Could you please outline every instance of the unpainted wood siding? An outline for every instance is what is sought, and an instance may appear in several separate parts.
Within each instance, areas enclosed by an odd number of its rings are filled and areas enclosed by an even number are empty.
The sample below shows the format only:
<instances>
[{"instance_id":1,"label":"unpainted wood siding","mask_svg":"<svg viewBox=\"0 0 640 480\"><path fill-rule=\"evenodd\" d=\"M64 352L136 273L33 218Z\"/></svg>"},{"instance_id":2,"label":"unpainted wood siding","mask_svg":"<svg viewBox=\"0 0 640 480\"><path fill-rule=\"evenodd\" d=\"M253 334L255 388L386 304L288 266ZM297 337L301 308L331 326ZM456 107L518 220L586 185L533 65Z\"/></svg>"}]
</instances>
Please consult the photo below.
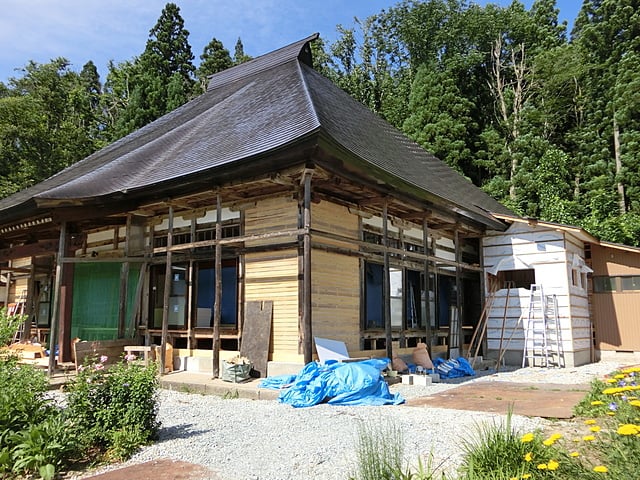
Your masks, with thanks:
<instances>
[{"instance_id":1,"label":"unpainted wood siding","mask_svg":"<svg viewBox=\"0 0 640 480\"><path fill-rule=\"evenodd\" d=\"M640 306L640 291L593 293L592 302L596 349L607 351L640 351L640 322L639 318ZM593 276L613 276L640 275L640 254L604 246L592 245L591 249Z\"/></svg>"},{"instance_id":2,"label":"unpainted wood siding","mask_svg":"<svg viewBox=\"0 0 640 480\"><path fill-rule=\"evenodd\" d=\"M344 341L351 356L358 356L360 331L360 281L359 258L314 248L311 255L312 265L312 328L314 336L324 337ZM351 214L346 207L323 201L318 204L312 204L312 228L356 239L358 238L358 216ZM324 244L351 246L334 240L317 239Z\"/></svg>"},{"instance_id":3,"label":"unpainted wood siding","mask_svg":"<svg viewBox=\"0 0 640 480\"><path fill-rule=\"evenodd\" d=\"M571 258L566 249L576 250L578 245L573 243L568 247L565 238L565 233L551 229L515 223L505 232L490 232L483 240L483 249L485 270L489 270L498 264L500 270L510 270L533 269L535 273L535 283L541 285L545 296L555 295L557 299L561 344L566 366L572 366L576 363L584 363L583 355L575 353L589 348L588 309L586 291L582 292L574 298L570 288L571 278ZM502 336L502 348L522 355L524 347L524 336L528 315L530 299L530 290L526 288L513 289L509 292L504 288L497 292L488 316L487 335L488 351L498 352ZM572 311L576 312L577 317L574 324ZM505 305L508 295L509 301L505 311Z\"/></svg>"},{"instance_id":4,"label":"unpainted wood siding","mask_svg":"<svg viewBox=\"0 0 640 480\"><path fill-rule=\"evenodd\" d=\"M245 254L245 281L244 302L252 301L273 300L273 320L270 347L270 361L301 362L303 358L299 346L299 313L298 250L293 249L281 251ZM298 210L297 202L283 197L262 200L245 211L245 234L253 234L281 231L297 228ZM282 238L256 242L247 242L247 246L270 243L281 242Z\"/></svg>"}]
</instances>

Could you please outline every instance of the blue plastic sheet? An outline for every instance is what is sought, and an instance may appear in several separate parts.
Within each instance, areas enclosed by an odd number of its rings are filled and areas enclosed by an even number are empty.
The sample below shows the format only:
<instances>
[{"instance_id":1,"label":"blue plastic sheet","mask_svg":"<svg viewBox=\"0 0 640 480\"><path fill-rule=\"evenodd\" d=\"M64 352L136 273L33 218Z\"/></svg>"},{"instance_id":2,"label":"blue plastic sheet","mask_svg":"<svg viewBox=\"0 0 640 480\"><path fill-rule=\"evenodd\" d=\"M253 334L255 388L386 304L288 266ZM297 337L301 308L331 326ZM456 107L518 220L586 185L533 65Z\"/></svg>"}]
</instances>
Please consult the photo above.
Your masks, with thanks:
<instances>
[{"instance_id":1,"label":"blue plastic sheet","mask_svg":"<svg viewBox=\"0 0 640 480\"><path fill-rule=\"evenodd\" d=\"M457 378L465 376L474 376L475 372L467 360L462 357L455 359L445 360L441 358L436 358L433 360L434 368L434 372L439 374L441 378Z\"/></svg>"},{"instance_id":2,"label":"blue plastic sheet","mask_svg":"<svg viewBox=\"0 0 640 480\"><path fill-rule=\"evenodd\" d=\"M387 384L382 376L382 372L389 364L389 359L371 359L358 362L322 364L312 362L306 365L297 376L293 377L286 375L275 377L268 377L259 384L263 388L283 389L278 401L297 407L308 407L324 402L334 405L372 405L401 404L405 400L398 394L391 394Z\"/></svg>"}]
</instances>

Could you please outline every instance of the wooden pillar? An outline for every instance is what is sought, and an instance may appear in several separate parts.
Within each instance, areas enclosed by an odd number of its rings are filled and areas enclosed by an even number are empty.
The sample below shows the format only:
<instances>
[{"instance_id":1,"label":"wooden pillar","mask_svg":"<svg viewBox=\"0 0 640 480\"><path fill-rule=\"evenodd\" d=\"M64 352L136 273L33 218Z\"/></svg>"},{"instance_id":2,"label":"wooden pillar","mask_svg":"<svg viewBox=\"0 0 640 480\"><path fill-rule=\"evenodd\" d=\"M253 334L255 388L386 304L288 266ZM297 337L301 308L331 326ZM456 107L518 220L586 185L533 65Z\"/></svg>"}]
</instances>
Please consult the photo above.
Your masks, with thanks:
<instances>
[{"instance_id":1,"label":"wooden pillar","mask_svg":"<svg viewBox=\"0 0 640 480\"><path fill-rule=\"evenodd\" d=\"M171 249L173 241L173 227L174 219L173 206L169 205L168 227L167 238L167 245L166 266L164 282L163 303L162 329L161 338L160 370L160 374L164 376L166 363L166 356L168 333L169 309L172 272L172 254Z\"/></svg>"},{"instance_id":2,"label":"wooden pillar","mask_svg":"<svg viewBox=\"0 0 640 480\"><path fill-rule=\"evenodd\" d=\"M311 236L310 232L311 216L310 208L311 202L311 180L313 171L305 170L303 174L303 226L304 230L303 241L303 298L302 319L303 341L303 354L305 364L312 362L313 343L312 338L312 305L311 258Z\"/></svg>"},{"instance_id":3,"label":"wooden pillar","mask_svg":"<svg viewBox=\"0 0 640 480\"><path fill-rule=\"evenodd\" d=\"M128 281L130 266L129 262L125 262L121 264L120 275L119 300L118 317L118 339L125 338L126 316L126 309L128 293Z\"/></svg>"},{"instance_id":4,"label":"wooden pillar","mask_svg":"<svg viewBox=\"0 0 640 480\"><path fill-rule=\"evenodd\" d=\"M215 279L213 327L212 358L212 368L213 378L220 378L219 366L220 362L220 334L221 314L222 292L222 245L220 242L222 239L222 217L221 196L218 191L216 198L216 229L215 258Z\"/></svg>"},{"instance_id":5,"label":"wooden pillar","mask_svg":"<svg viewBox=\"0 0 640 480\"><path fill-rule=\"evenodd\" d=\"M431 313L430 308L431 303L430 300L430 269L428 257L424 262L424 277L425 299L425 306L426 310L425 315L426 320L425 333L425 340L429 353L431 353L432 347ZM425 256L430 257L429 244L429 232L426 217L423 221L423 243Z\"/></svg>"},{"instance_id":6,"label":"wooden pillar","mask_svg":"<svg viewBox=\"0 0 640 480\"><path fill-rule=\"evenodd\" d=\"M62 221L60 226L59 245L56 263L53 304L49 340L49 354L48 375L53 376L55 368L55 349L57 341L57 335L59 319L61 291L63 268L63 261L66 250L66 231L67 227L66 222Z\"/></svg>"},{"instance_id":7,"label":"wooden pillar","mask_svg":"<svg viewBox=\"0 0 640 480\"><path fill-rule=\"evenodd\" d=\"M36 297L34 297L35 283L35 265L36 257L31 257L30 264L30 270L27 290L26 307L25 311L26 315L21 337L21 342L26 342L30 340L31 336L31 330L32 320L34 317Z\"/></svg>"},{"instance_id":8,"label":"wooden pillar","mask_svg":"<svg viewBox=\"0 0 640 480\"><path fill-rule=\"evenodd\" d=\"M189 263L187 279L187 300L186 304L187 308L187 328L188 332L187 341L187 349L189 350L193 349L196 343L195 340L194 324L193 320L194 316L194 312L197 312L197 307L194 307L193 289L194 279L194 261L190 259ZM190 222L190 242L195 242L197 239L197 219L194 215ZM189 252L193 255L195 252L195 248L191 248Z\"/></svg>"},{"instance_id":9,"label":"wooden pillar","mask_svg":"<svg viewBox=\"0 0 640 480\"><path fill-rule=\"evenodd\" d=\"M392 357L392 337L391 318L390 285L390 266L388 246L388 198L384 199L382 216L383 224L383 235L382 239L383 249L383 314L385 329L385 337L386 355L391 361Z\"/></svg>"},{"instance_id":10,"label":"wooden pillar","mask_svg":"<svg viewBox=\"0 0 640 480\"><path fill-rule=\"evenodd\" d=\"M57 333L59 355L58 362L69 362L72 360L71 351L71 327L73 300L73 288L75 264L65 264L61 280L59 314L58 335ZM73 256L73 251L67 243L66 256Z\"/></svg>"},{"instance_id":11,"label":"wooden pillar","mask_svg":"<svg viewBox=\"0 0 640 480\"><path fill-rule=\"evenodd\" d=\"M455 240L456 278L456 300L457 322L457 333L458 343L455 347L459 349L458 351L460 355L462 354L464 341L463 336L462 323L463 325L462 316L462 291L461 272L462 250L460 247L460 237L458 229L456 228L454 236Z\"/></svg>"}]
</instances>

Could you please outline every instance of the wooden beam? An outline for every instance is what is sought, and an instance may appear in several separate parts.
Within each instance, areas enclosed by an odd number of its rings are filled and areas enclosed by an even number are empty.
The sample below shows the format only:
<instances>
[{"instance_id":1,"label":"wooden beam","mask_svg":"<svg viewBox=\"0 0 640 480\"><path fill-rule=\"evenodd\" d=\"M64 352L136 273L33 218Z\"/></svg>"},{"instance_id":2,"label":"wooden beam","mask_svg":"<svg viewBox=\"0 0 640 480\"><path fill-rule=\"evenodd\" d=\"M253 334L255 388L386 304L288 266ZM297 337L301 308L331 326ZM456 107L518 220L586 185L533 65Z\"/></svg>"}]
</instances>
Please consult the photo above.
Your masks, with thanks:
<instances>
[{"instance_id":1,"label":"wooden beam","mask_svg":"<svg viewBox=\"0 0 640 480\"><path fill-rule=\"evenodd\" d=\"M53 376L55 369L55 349L57 342L58 325L60 321L59 317L61 296L61 289L63 269L64 263L61 261L64 257L66 249L66 236L67 224L63 221L60 225L60 235L59 239L55 275L53 304L49 340L49 353L48 373L49 377Z\"/></svg>"},{"instance_id":2,"label":"wooden beam","mask_svg":"<svg viewBox=\"0 0 640 480\"><path fill-rule=\"evenodd\" d=\"M304 232L303 237L303 260L302 264L303 270L303 294L302 317L303 343L303 353L305 365L312 361L313 344L312 337L312 294L311 271L312 267L311 258L311 236L310 232L311 218L311 181L313 172L305 169L302 180L303 182L303 228Z\"/></svg>"},{"instance_id":3,"label":"wooden beam","mask_svg":"<svg viewBox=\"0 0 640 480\"><path fill-rule=\"evenodd\" d=\"M425 299L425 310L426 308L425 316L426 320L425 331L425 342L430 355L432 350L431 312L430 305L431 307L430 292L430 267L428 258L429 248L429 229L427 220L425 218L422 225L423 235L423 243L424 253L427 258L424 261L424 277Z\"/></svg>"},{"instance_id":4,"label":"wooden beam","mask_svg":"<svg viewBox=\"0 0 640 480\"><path fill-rule=\"evenodd\" d=\"M213 321L212 370L213 378L220 378L219 366L220 358L220 334L221 314L222 292L222 244L218 241L215 246L215 267L214 316ZM222 233L222 213L221 196L219 192L216 195L216 239L221 239Z\"/></svg>"},{"instance_id":5,"label":"wooden beam","mask_svg":"<svg viewBox=\"0 0 640 480\"><path fill-rule=\"evenodd\" d=\"M388 246L388 200L385 198L383 205L382 219L383 221L383 231L382 242L384 247L383 258L383 314L385 329L385 345L387 358L392 359L392 338L391 315L390 288L390 270Z\"/></svg>"},{"instance_id":6,"label":"wooden beam","mask_svg":"<svg viewBox=\"0 0 640 480\"><path fill-rule=\"evenodd\" d=\"M174 221L173 208L170 204L169 209L169 213L167 239L167 250L166 263L164 283L163 302L162 331L161 340L160 371L161 376L165 374L166 358L167 344L170 295L172 272L172 252L170 248L173 241L173 223Z\"/></svg>"},{"instance_id":7,"label":"wooden beam","mask_svg":"<svg viewBox=\"0 0 640 480\"><path fill-rule=\"evenodd\" d=\"M37 256L41 256L44 254L54 254L58 248L58 240L49 240L47 241L40 241L35 243L11 247L0 250L0 260L9 260Z\"/></svg>"}]
</instances>

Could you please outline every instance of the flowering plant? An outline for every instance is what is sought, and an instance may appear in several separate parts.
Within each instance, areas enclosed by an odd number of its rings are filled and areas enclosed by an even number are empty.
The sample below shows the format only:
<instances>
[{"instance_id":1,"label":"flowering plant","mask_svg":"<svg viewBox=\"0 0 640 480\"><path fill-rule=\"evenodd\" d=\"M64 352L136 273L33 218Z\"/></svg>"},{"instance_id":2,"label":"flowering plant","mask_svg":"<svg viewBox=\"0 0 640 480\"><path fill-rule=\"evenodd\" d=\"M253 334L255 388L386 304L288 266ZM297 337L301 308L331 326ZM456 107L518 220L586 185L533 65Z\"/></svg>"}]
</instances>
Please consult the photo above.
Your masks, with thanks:
<instances>
[{"instance_id":1,"label":"flowering plant","mask_svg":"<svg viewBox=\"0 0 640 480\"><path fill-rule=\"evenodd\" d=\"M158 387L157 368L155 364L146 366L133 362L136 358L126 358L106 370L107 356L102 356L84 364L78 371L76 379L67 386L69 410L85 433L85 441L103 450L107 456L117 459L127 458L141 445L155 438L159 428L157 417L158 410L157 391Z\"/></svg>"}]
</instances>

